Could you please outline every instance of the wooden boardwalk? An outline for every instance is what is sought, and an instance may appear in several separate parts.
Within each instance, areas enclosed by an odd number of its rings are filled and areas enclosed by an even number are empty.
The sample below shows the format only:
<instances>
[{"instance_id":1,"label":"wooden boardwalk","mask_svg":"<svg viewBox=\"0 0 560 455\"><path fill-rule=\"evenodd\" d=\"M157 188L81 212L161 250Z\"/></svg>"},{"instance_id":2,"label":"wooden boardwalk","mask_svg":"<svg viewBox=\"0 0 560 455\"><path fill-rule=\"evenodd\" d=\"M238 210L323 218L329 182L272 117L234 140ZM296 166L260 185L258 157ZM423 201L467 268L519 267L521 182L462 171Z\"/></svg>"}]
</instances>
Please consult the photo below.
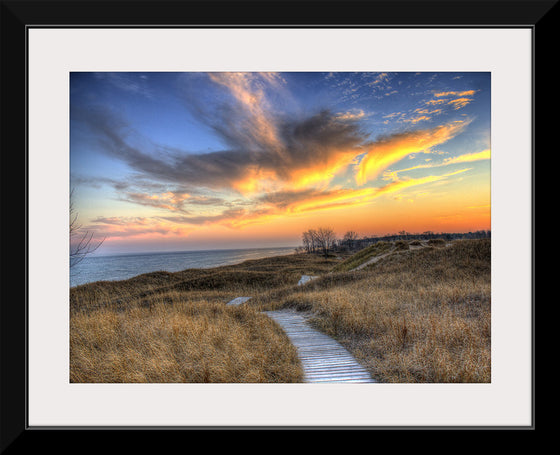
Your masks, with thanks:
<instances>
[{"instance_id":1,"label":"wooden boardwalk","mask_svg":"<svg viewBox=\"0 0 560 455\"><path fill-rule=\"evenodd\" d=\"M230 301L225 305L228 305L237 306L242 304L251 299L253 297L237 297Z\"/></svg>"},{"instance_id":2,"label":"wooden boardwalk","mask_svg":"<svg viewBox=\"0 0 560 455\"><path fill-rule=\"evenodd\" d=\"M361 366L347 350L332 338L310 327L307 322L307 317L301 313L292 310L266 311L265 313L281 326L297 349L304 373L304 380L308 383L372 383L376 382L370 375L365 368Z\"/></svg>"},{"instance_id":3,"label":"wooden boardwalk","mask_svg":"<svg viewBox=\"0 0 560 455\"><path fill-rule=\"evenodd\" d=\"M312 280L318 278L317 276L303 275L302 276L300 280L299 279L298 286L299 286L303 285Z\"/></svg>"}]
</instances>

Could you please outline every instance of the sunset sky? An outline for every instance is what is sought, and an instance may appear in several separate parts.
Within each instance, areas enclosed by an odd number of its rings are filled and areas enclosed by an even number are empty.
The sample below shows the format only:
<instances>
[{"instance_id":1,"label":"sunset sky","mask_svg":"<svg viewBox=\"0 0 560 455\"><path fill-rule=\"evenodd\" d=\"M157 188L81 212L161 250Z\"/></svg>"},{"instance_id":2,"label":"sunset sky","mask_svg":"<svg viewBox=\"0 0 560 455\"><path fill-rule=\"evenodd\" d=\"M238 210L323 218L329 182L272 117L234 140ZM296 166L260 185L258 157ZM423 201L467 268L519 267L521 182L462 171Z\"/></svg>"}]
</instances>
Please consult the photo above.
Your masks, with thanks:
<instances>
[{"instance_id":1,"label":"sunset sky","mask_svg":"<svg viewBox=\"0 0 560 455\"><path fill-rule=\"evenodd\" d=\"M105 240L98 254L301 245L301 233L311 228L330 227L341 237L349 229L361 235L381 235L400 232L461 232L490 229L490 73L320 73L70 73L70 183L80 224Z\"/></svg>"}]
</instances>

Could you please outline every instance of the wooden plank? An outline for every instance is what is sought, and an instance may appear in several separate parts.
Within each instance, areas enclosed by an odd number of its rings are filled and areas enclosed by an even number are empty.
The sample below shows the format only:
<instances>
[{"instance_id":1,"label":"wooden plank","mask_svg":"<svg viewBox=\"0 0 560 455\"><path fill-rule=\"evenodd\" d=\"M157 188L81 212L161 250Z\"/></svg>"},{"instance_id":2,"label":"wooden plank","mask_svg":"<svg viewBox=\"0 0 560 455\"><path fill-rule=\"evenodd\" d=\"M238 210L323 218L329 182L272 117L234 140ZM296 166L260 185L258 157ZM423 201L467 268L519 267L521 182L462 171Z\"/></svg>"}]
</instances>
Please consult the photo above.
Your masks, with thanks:
<instances>
[{"instance_id":1,"label":"wooden plank","mask_svg":"<svg viewBox=\"0 0 560 455\"><path fill-rule=\"evenodd\" d=\"M299 286L303 285L312 280L318 278L317 276L304 275L303 274L298 283Z\"/></svg>"},{"instance_id":2,"label":"wooden plank","mask_svg":"<svg viewBox=\"0 0 560 455\"><path fill-rule=\"evenodd\" d=\"M337 341L322 333L315 330L308 324L306 315L292 310L267 311L265 313L280 325L297 349L304 373L305 381L309 383L326 383L331 382L354 383L372 383L376 382L365 368L357 362L355 358L341 345Z\"/></svg>"},{"instance_id":3,"label":"wooden plank","mask_svg":"<svg viewBox=\"0 0 560 455\"><path fill-rule=\"evenodd\" d=\"M253 297L238 297L228 302L226 305L229 305L236 306L246 302L248 300L252 298Z\"/></svg>"}]
</instances>

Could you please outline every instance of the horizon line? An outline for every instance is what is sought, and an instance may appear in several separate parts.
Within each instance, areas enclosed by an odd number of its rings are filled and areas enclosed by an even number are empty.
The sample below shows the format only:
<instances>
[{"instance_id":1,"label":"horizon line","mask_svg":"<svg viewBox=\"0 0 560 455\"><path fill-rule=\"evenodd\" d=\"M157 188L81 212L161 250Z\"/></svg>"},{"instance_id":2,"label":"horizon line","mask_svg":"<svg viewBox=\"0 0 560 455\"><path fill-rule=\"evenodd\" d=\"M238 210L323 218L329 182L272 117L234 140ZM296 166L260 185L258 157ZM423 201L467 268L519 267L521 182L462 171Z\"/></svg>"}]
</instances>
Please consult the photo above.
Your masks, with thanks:
<instances>
[{"instance_id":1,"label":"horizon line","mask_svg":"<svg viewBox=\"0 0 560 455\"><path fill-rule=\"evenodd\" d=\"M298 245L280 246L269 246L247 247L241 248L237 247L233 248L207 248L201 249L161 251L142 251L120 252L115 252L104 254L92 254L93 257L105 257L131 255L162 254L191 253L202 252L227 251L255 250L270 249L287 249L291 248L296 249L303 245L299 244ZM368 236L364 234L360 239L371 239L389 237L411 236L434 235L462 235L471 234L479 232L487 232L491 233L491 229L479 229L474 231L452 232L443 232L427 231L419 233L417 232L409 232L405 230L395 233L389 233L381 235L373 234ZM405 232L405 234L401 234L400 232Z\"/></svg>"}]
</instances>

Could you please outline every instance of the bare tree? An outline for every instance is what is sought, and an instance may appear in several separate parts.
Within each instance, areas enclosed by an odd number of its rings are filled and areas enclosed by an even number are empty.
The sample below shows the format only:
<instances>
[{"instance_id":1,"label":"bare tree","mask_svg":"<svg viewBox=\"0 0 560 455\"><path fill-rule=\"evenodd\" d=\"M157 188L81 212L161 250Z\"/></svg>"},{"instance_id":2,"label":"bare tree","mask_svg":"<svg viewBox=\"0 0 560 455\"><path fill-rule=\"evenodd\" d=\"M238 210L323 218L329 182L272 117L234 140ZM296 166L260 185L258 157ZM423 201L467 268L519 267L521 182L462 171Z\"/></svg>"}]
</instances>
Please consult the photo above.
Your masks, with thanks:
<instances>
[{"instance_id":1,"label":"bare tree","mask_svg":"<svg viewBox=\"0 0 560 455\"><path fill-rule=\"evenodd\" d=\"M87 255L92 253L99 248L105 239L101 240L96 244L92 244L93 236L93 232L87 231L81 231L81 226L78 222L78 214L75 210L73 199L74 190L72 188L70 195L70 206L69 210L70 216L69 230L70 234L70 267L72 268L83 260Z\"/></svg>"},{"instance_id":2,"label":"bare tree","mask_svg":"<svg viewBox=\"0 0 560 455\"><path fill-rule=\"evenodd\" d=\"M311 252L311 244L312 240L309 231L305 231L302 235L303 247L306 252L309 253Z\"/></svg>"},{"instance_id":3,"label":"bare tree","mask_svg":"<svg viewBox=\"0 0 560 455\"><path fill-rule=\"evenodd\" d=\"M358 236L358 234L354 231L349 231L344 234L342 242L345 245L351 250L353 249L355 245L355 241L357 240Z\"/></svg>"},{"instance_id":4,"label":"bare tree","mask_svg":"<svg viewBox=\"0 0 560 455\"><path fill-rule=\"evenodd\" d=\"M330 228L321 227L317 229L310 229L302 233L303 249L308 253L312 253L321 252L326 257L328 257L328 252L334 248L337 241L334 231Z\"/></svg>"},{"instance_id":5,"label":"bare tree","mask_svg":"<svg viewBox=\"0 0 560 455\"><path fill-rule=\"evenodd\" d=\"M315 253L319 248L320 247L319 243L318 234L316 230L315 229L311 229L308 231L309 235L311 244L311 252Z\"/></svg>"},{"instance_id":6,"label":"bare tree","mask_svg":"<svg viewBox=\"0 0 560 455\"><path fill-rule=\"evenodd\" d=\"M336 241L336 237L333 229L321 227L316 230L318 247L325 257L327 259L329 251L334 247Z\"/></svg>"},{"instance_id":7,"label":"bare tree","mask_svg":"<svg viewBox=\"0 0 560 455\"><path fill-rule=\"evenodd\" d=\"M303 244L305 249L307 253L312 253L316 252L319 247L318 235L316 230L312 229L308 229L310 230L303 232L302 237Z\"/></svg>"}]
</instances>

